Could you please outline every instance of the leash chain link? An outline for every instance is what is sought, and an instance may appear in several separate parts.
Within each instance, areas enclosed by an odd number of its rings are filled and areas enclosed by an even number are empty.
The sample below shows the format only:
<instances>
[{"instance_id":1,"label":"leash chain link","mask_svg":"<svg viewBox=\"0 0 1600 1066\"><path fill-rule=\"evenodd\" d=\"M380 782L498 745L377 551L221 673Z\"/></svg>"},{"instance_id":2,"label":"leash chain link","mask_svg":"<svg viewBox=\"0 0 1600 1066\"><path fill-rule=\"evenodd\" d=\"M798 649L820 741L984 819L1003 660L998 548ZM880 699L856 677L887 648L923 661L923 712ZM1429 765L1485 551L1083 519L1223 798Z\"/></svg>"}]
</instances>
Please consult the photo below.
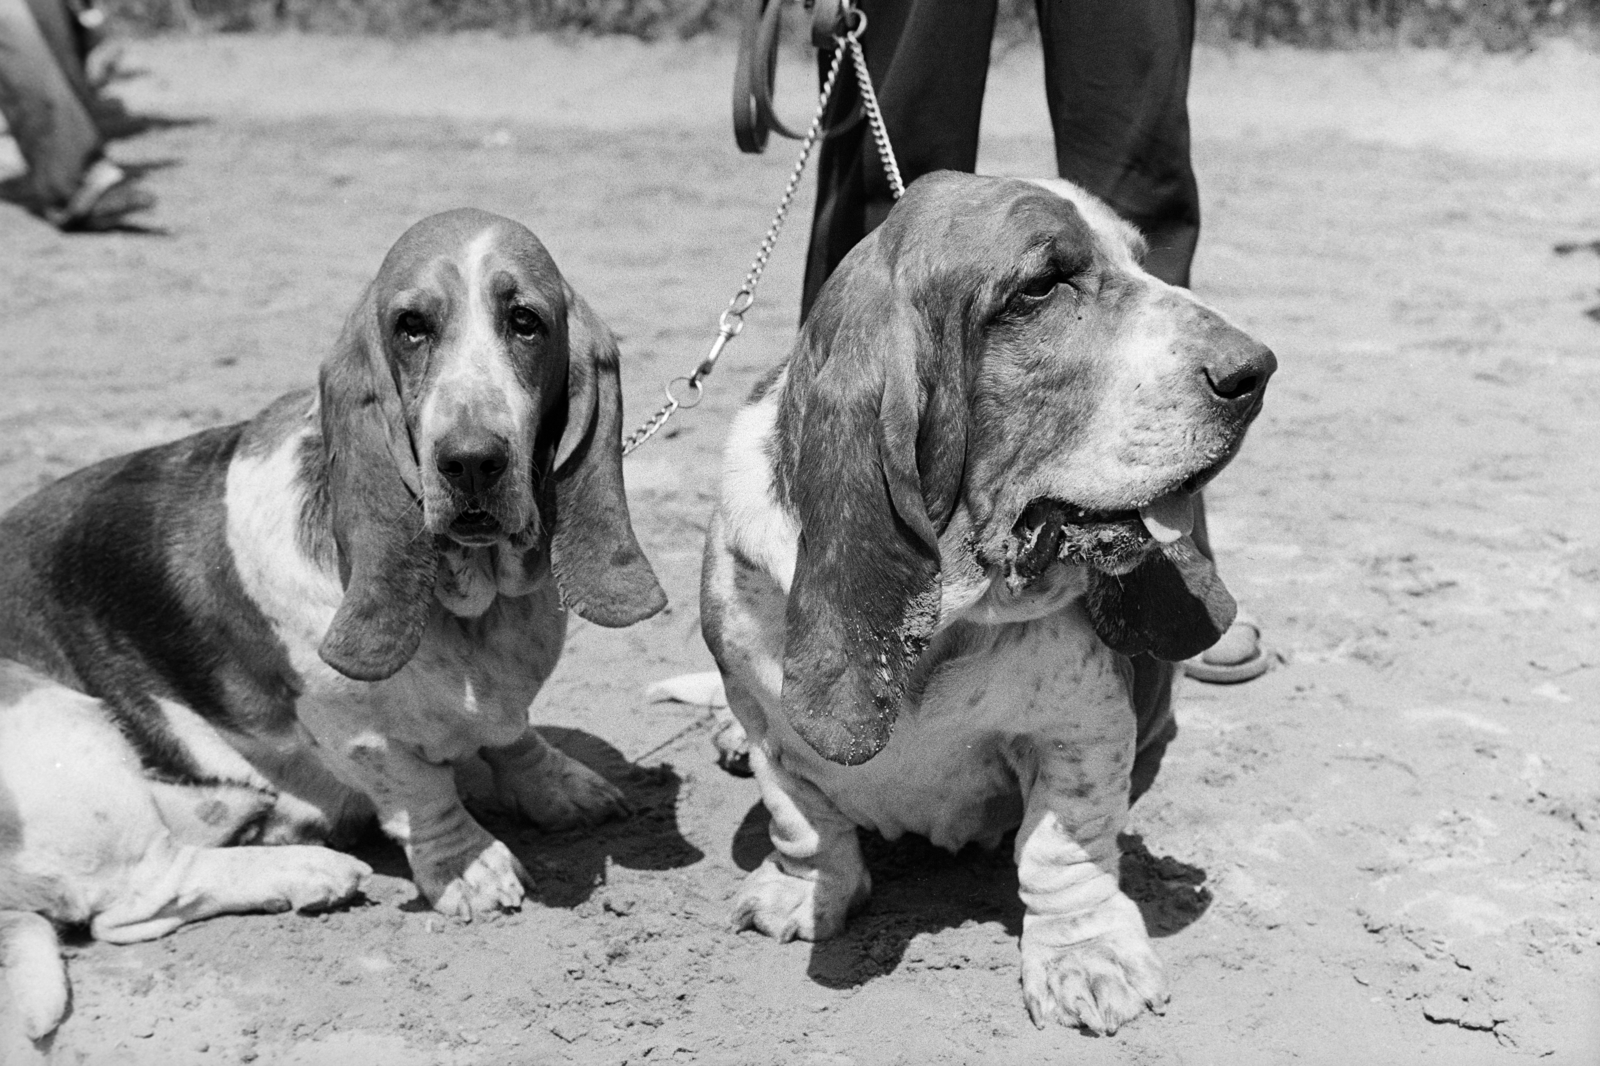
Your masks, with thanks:
<instances>
[{"instance_id":1,"label":"leash chain link","mask_svg":"<svg viewBox=\"0 0 1600 1066\"><path fill-rule=\"evenodd\" d=\"M850 52L875 141L896 200L905 191L858 39L868 23L866 15L846 2L843 17L857 19L838 38L832 61L820 90L816 113L807 131L776 211L743 282L719 317L719 332L708 353L690 375L673 378L664 389L666 402L622 443L624 458L655 435L679 409L693 409L702 400L704 391L703 380L710 375L727 344L742 332L745 315L754 304L756 290L769 260L821 130L826 107L842 67L845 51ZM672 390L682 382L692 391L692 397L681 401Z\"/></svg>"},{"instance_id":2,"label":"leash chain link","mask_svg":"<svg viewBox=\"0 0 1600 1066\"><path fill-rule=\"evenodd\" d=\"M860 32L865 28L866 18L865 13L857 12L860 20L855 28L845 39L850 50L863 104L865 108L874 140L895 200L901 199L905 191L901 174L888 137L887 131L859 40Z\"/></svg>"}]
</instances>

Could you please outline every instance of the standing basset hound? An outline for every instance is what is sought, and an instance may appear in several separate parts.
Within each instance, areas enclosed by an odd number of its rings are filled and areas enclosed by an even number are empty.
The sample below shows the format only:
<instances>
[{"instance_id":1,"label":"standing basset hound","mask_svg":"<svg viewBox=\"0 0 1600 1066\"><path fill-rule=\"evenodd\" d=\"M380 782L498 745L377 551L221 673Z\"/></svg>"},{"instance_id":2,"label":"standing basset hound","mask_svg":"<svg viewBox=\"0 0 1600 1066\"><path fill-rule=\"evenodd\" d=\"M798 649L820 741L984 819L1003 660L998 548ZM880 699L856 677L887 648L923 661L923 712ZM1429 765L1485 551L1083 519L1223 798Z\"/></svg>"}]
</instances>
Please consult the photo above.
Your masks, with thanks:
<instances>
[{"instance_id":1,"label":"standing basset hound","mask_svg":"<svg viewBox=\"0 0 1600 1066\"><path fill-rule=\"evenodd\" d=\"M921 178L824 286L790 357L757 391L730 428L719 505L708 532L702 582L702 628L749 746L775 849L738 892L733 921L783 940L830 938L871 891L856 831L916 832L953 851L973 840L994 846L1012 828L1025 918L1021 944L1023 999L1036 1025L1051 1018L1107 1034L1169 996L1137 905L1118 889L1118 838L1131 798L1148 785L1171 729L1172 664L1207 648L1231 622L1234 604L1190 536L1191 498L1238 449L1276 365L1274 355L1189 294L1144 272L1140 236L1092 196L1065 182L1036 183L942 172Z\"/></svg>"},{"instance_id":2,"label":"standing basset hound","mask_svg":"<svg viewBox=\"0 0 1600 1066\"><path fill-rule=\"evenodd\" d=\"M482 757L494 794L480 798L544 828L590 823L626 810L618 789L546 743L530 725L529 705L560 657L569 609L602 626L625 626L659 612L666 599L631 529L621 476L619 356L612 334L564 280L542 244L520 224L480 211L456 210L418 222L391 249L321 370L319 389L289 393L251 420L94 465L43 489L0 520L0 782L0 960L54 957L53 936L37 914L118 941L146 938L213 913L337 902L353 894L366 867L324 847L212 849L221 843L308 844L343 839L373 817L403 846L420 890L438 911L467 919L520 905L527 872L462 806L452 767ZM54 1026L52 999L40 993L31 1007L33 1035Z\"/></svg>"}]
</instances>

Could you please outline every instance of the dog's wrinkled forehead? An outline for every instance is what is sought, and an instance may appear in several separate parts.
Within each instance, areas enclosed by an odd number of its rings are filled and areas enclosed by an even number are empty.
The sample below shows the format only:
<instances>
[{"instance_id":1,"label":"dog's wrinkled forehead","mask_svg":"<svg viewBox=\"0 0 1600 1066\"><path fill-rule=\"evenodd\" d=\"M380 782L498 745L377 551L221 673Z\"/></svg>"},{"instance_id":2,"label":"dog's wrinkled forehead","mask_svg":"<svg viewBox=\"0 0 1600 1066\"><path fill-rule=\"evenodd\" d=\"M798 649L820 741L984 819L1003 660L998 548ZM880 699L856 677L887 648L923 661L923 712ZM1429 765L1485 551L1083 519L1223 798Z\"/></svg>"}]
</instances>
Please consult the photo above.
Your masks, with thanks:
<instances>
[{"instance_id":1,"label":"dog's wrinkled forehead","mask_svg":"<svg viewBox=\"0 0 1600 1066\"><path fill-rule=\"evenodd\" d=\"M419 288L435 290L438 295L451 296L475 282L487 285L496 296L513 294L555 315L564 303L562 278L550 254L531 231L511 219L478 209L459 209L432 215L416 223L398 239L385 258L376 277L379 304L388 305L397 296Z\"/></svg>"},{"instance_id":2,"label":"dog's wrinkled forehead","mask_svg":"<svg viewBox=\"0 0 1600 1066\"><path fill-rule=\"evenodd\" d=\"M1043 190L1056 199L1069 203L1091 232L1101 250L1114 265L1127 269L1139 269L1147 249L1145 238L1137 228L1116 214L1107 204L1080 187L1064 179L1028 179L1021 184Z\"/></svg>"},{"instance_id":3,"label":"dog's wrinkled forehead","mask_svg":"<svg viewBox=\"0 0 1600 1066\"><path fill-rule=\"evenodd\" d=\"M1136 230L1099 201L1068 181L1038 181L938 172L913 183L884 224L885 249L898 267L924 271L929 277L952 273L970 279L975 275L1000 278L1025 270L1030 259L1056 256L1104 258L1111 266L1137 270L1144 243Z\"/></svg>"}]
</instances>

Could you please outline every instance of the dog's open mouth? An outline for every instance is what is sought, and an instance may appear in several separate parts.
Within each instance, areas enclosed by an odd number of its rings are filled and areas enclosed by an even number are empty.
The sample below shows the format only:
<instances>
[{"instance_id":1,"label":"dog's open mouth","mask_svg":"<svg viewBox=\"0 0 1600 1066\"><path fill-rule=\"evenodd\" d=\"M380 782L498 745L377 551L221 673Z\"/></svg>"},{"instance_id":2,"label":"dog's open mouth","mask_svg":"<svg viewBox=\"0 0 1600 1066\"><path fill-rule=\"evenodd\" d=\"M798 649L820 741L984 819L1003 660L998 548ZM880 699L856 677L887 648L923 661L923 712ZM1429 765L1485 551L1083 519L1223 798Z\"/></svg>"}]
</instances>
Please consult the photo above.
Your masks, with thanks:
<instances>
[{"instance_id":1,"label":"dog's open mouth","mask_svg":"<svg viewBox=\"0 0 1600 1066\"><path fill-rule=\"evenodd\" d=\"M477 546L492 543L500 539L504 534L501 522L494 515L479 507L469 505L461 510L448 527L449 537L464 545Z\"/></svg>"},{"instance_id":2,"label":"dog's open mouth","mask_svg":"<svg viewBox=\"0 0 1600 1066\"><path fill-rule=\"evenodd\" d=\"M1031 501L1022 511L1006 544L1005 570L1007 585L1019 592L1058 560L1075 565L1087 565L1110 574L1122 574L1135 567L1154 544L1171 544L1191 532L1193 524L1193 496L1187 485L1140 508L1114 511L1090 511L1061 500L1044 497Z\"/></svg>"}]
</instances>

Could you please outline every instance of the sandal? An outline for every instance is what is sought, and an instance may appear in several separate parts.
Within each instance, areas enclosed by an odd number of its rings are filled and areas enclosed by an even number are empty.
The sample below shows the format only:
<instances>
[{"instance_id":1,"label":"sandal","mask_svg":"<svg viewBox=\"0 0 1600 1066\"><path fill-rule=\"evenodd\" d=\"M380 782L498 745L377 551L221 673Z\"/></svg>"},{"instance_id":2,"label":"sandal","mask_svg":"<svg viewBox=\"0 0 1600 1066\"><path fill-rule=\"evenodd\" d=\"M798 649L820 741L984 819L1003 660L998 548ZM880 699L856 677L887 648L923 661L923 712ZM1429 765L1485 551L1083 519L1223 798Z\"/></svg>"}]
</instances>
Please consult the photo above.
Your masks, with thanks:
<instances>
[{"instance_id":1,"label":"sandal","mask_svg":"<svg viewBox=\"0 0 1600 1066\"><path fill-rule=\"evenodd\" d=\"M1260 644L1260 627L1252 621L1240 616L1213 646L1199 655L1184 661L1183 668L1187 676L1203 682L1218 684L1230 684L1248 681L1264 674L1270 668L1270 658Z\"/></svg>"},{"instance_id":2,"label":"sandal","mask_svg":"<svg viewBox=\"0 0 1600 1066\"><path fill-rule=\"evenodd\" d=\"M99 159L86 172L82 183L64 207L44 209L44 218L63 232L87 232L102 231L126 225L128 215L154 207L155 199L151 194L137 186L134 179L121 168L105 159Z\"/></svg>"}]
</instances>

